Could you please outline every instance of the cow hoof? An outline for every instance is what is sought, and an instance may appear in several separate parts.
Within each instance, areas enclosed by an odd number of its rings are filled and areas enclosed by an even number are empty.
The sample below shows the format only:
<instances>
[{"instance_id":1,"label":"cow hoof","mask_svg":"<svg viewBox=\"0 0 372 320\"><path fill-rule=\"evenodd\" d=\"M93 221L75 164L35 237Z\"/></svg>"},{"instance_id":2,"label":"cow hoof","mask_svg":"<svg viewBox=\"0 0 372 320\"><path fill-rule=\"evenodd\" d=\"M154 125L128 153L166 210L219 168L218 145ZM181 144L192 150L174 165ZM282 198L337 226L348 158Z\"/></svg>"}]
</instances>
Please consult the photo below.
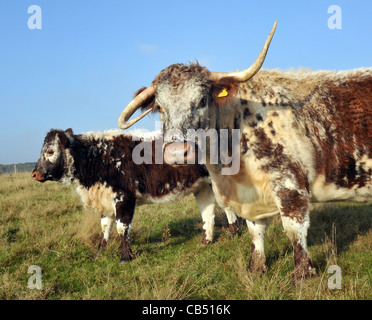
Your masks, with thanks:
<instances>
[{"instance_id":1,"label":"cow hoof","mask_svg":"<svg viewBox=\"0 0 372 320\"><path fill-rule=\"evenodd\" d=\"M300 282L305 279L308 279L312 277L317 277L318 275L317 271L316 270L314 267L310 267L305 269L301 268L296 268L293 275L292 280L295 284Z\"/></svg>"},{"instance_id":2,"label":"cow hoof","mask_svg":"<svg viewBox=\"0 0 372 320\"><path fill-rule=\"evenodd\" d=\"M248 268L248 272L256 274L261 275L267 272L267 268L266 264L262 265L250 265Z\"/></svg>"},{"instance_id":3,"label":"cow hoof","mask_svg":"<svg viewBox=\"0 0 372 320\"><path fill-rule=\"evenodd\" d=\"M120 265L130 262L130 261L134 259L133 258L132 256L128 256L130 257L121 258L119 264Z\"/></svg>"},{"instance_id":4,"label":"cow hoof","mask_svg":"<svg viewBox=\"0 0 372 320\"><path fill-rule=\"evenodd\" d=\"M201 244L204 245L208 245L212 243L212 240L209 240L207 239L205 230L203 229L202 233L202 237Z\"/></svg>"},{"instance_id":5,"label":"cow hoof","mask_svg":"<svg viewBox=\"0 0 372 320\"><path fill-rule=\"evenodd\" d=\"M204 246L208 245L212 243L212 241L206 239L202 239L201 244Z\"/></svg>"},{"instance_id":6,"label":"cow hoof","mask_svg":"<svg viewBox=\"0 0 372 320\"><path fill-rule=\"evenodd\" d=\"M93 261L97 261L99 258L99 252L98 252L94 255L93 260Z\"/></svg>"},{"instance_id":7,"label":"cow hoof","mask_svg":"<svg viewBox=\"0 0 372 320\"><path fill-rule=\"evenodd\" d=\"M253 243L252 245L252 251L248 268L248 271L254 273L258 274L262 274L266 272L267 271L266 260L265 256L260 253L261 252L255 251L255 247Z\"/></svg>"}]
</instances>

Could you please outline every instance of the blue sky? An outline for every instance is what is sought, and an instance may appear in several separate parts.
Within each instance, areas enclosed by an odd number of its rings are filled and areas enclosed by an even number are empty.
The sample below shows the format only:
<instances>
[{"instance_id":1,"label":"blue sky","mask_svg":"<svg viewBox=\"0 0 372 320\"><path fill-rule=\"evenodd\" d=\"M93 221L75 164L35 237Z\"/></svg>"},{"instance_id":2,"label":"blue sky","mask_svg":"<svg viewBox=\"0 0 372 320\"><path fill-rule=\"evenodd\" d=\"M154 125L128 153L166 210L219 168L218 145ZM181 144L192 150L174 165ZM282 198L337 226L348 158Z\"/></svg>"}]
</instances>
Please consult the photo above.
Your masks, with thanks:
<instances>
[{"instance_id":1,"label":"blue sky","mask_svg":"<svg viewBox=\"0 0 372 320\"><path fill-rule=\"evenodd\" d=\"M136 90L143 86L148 86L160 70L174 63L186 63L197 60L212 71L228 71L247 68L255 60L276 18L278 26L264 65L265 68L300 68L343 70L372 65L372 43L371 39L372 23L372 1L310 0L276 1L247 1L191 0L168 1L156 0L129 1L37 0L29 1L0 0L0 39L0 164L36 161L46 132L51 128L73 128L75 133L106 130L117 127L117 118ZM39 5L42 11L42 30L29 30L27 23L30 16L27 8L32 5ZM342 11L342 29L329 30L327 22L330 16L327 9L332 5L338 5ZM158 116L150 116L136 124L135 128L155 129L154 123Z\"/></svg>"}]
</instances>

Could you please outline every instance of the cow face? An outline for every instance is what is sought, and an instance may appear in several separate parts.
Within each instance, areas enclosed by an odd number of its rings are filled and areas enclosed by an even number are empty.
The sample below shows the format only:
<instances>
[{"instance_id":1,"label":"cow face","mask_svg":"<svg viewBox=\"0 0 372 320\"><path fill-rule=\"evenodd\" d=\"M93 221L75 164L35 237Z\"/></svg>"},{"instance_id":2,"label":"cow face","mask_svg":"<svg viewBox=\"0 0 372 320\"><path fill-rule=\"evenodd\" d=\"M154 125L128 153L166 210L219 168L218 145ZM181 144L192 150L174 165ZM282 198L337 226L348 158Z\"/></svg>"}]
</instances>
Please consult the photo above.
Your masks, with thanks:
<instances>
[{"instance_id":1,"label":"cow face","mask_svg":"<svg viewBox=\"0 0 372 320\"><path fill-rule=\"evenodd\" d=\"M163 126L163 132L165 133L164 142L167 143L172 142L177 139L187 140L192 138L188 129L206 129L215 125L208 120L209 110L208 106L212 103L211 88L211 83L208 79L208 71L197 64L185 65L177 64L172 65L161 72L156 79L157 83L157 89L155 99L155 110L159 111L159 116Z\"/></svg>"},{"instance_id":2,"label":"cow face","mask_svg":"<svg viewBox=\"0 0 372 320\"><path fill-rule=\"evenodd\" d=\"M68 128L65 132L61 130L51 130L47 135L44 141L41 151L40 157L37 162L35 168L32 173L32 178L37 181L44 182L48 180L57 181L61 181L64 175L67 162L66 150L70 147L70 141L68 136L72 134L72 130Z\"/></svg>"},{"instance_id":3,"label":"cow face","mask_svg":"<svg viewBox=\"0 0 372 320\"><path fill-rule=\"evenodd\" d=\"M166 162L171 163L175 160L178 164L183 163L192 163L196 157L196 147L193 143L199 144L200 133L206 133L211 129L218 129L219 123L219 109L230 101L234 97L238 83L232 78L224 78L223 81L216 81L212 79L208 70L198 64L185 65L181 64L176 64L169 67L161 72L156 79L157 87L154 104L154 109L158 111L160 119L162 123L164 136L164 158Z\"/></svg>"}]
</instances>

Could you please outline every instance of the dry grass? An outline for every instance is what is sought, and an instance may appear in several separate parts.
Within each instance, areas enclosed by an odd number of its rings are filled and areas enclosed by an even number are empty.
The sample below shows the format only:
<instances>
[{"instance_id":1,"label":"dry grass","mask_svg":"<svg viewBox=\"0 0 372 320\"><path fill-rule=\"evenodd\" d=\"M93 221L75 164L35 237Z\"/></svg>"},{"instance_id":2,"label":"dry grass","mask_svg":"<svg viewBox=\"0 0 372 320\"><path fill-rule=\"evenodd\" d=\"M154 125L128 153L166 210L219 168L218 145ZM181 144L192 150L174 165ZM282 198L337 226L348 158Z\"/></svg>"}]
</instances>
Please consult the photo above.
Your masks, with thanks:
<instances>
[{"instance_id":1,"label":"dry grass","mask_svg":"<svg viewBox=\"0 0 372 320\"><path fill-rule=\"evenodd\" d=\"M129 263L119 266L119 240L115 233L107 249L98 261L93 262L92 257L96 250L100 229L100 216L93 211L84 209L73 188L50 182L42 184L31 181L29 174L19 174L14 176L0 175L0 299L136 299L140 300L157 299L161 300L208 299L248 300L255 299L371 299L372 248L372 218L370 206L356 205L328 205L315 208L311 216L312 225L309 231L309 251L320 276L293 285L292 281L293 265L293 253L289 241L283 232L279 217L275 218L268 230L266 244L268 272L260 277L246 272L250 250L250 239L245 226L241 224L242 234L230 240L225 215L217 211L215 242L209 246L201 246L201 217L194 200L191 196L180 202L167 205L142 206L136 210L132 236L133 247L136 259ZM27 272L30 265L39 265L42 270L43 288L31 290L27 286L27 281L30 276ZM342 290L329 290L327 281L331 275L327 272L330 265L339 265L342 271Z\"/></svg>"}]
</instances>

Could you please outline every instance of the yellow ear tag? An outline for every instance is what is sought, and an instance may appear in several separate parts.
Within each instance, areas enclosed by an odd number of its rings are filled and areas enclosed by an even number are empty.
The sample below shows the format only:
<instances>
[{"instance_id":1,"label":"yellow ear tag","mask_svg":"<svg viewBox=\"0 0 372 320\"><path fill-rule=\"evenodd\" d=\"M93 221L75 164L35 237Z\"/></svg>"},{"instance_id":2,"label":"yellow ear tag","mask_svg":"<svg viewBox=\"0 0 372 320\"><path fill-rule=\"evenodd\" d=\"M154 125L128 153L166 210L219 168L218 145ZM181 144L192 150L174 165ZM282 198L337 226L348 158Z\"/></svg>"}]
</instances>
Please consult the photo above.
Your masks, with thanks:
<instances>
[{"instance_id":1,"label":"yellow ear tag","mask_svg":"<svg viewBox=\"0 0 372 320\"><path fill-rule=\"evenodd\" d=\"M225 87L218 95L218 97L224 97L228 96L228 93Z\"/></svg>"}]
</instances>

